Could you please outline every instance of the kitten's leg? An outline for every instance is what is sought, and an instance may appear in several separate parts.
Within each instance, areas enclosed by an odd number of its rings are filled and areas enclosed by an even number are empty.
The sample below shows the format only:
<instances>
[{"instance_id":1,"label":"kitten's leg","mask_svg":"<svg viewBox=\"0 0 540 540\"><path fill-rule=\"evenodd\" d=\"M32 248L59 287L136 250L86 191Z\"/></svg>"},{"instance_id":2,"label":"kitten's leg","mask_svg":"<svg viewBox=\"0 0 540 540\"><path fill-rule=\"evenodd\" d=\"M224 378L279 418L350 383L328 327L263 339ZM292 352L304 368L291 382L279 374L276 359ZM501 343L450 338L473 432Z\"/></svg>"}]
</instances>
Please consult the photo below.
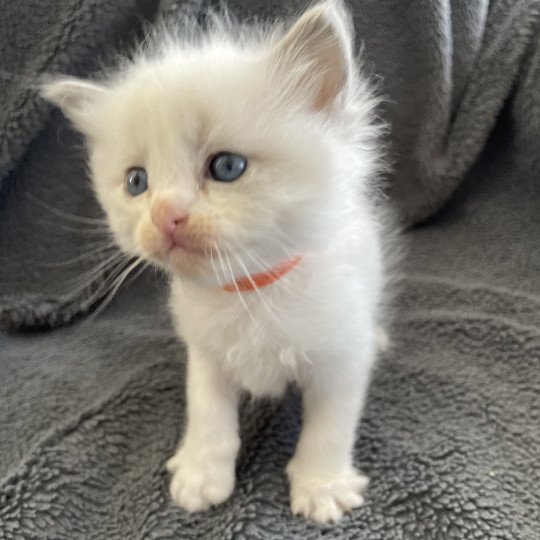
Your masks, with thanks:
<instances>
[{"instance_id":1,"label":"kitten's leg","mask_svg":"<svg viewBox=\"0 0 540 540\"><path fill-rule=\"evenodd\" d=\"M365 345L362 357L358 358L359 351L350 351L350 362L344 361L332 365L331 358L319 366L315 365L314 373L304 385L304 425L295 454L287 468L291 486L291 506L293 513L323 522L339 520L344 512L363 504L362 492L368 484L368 479L353 468L352 457L356 428L368 385L370 370L374 356L374 340L371 336Z\"/></svg>"},{"instance_id":2,"label":"kitten's leg","mask_svg":"<svg viewBox=\"0 0 540 540\"><path fill-rule=\"evenodd\" d=\"M191 512L203 510L214 504L221 503L231 495L235 481L235 462L240 443L238 431L238 395L237 388L220 364L207 359L196 349L190 349L187 373L187 410L188 418L184 437L176 453L167 463L167 468L172 474L170 489L171 496L180 506Z\"/></svg>"}]
</instances>

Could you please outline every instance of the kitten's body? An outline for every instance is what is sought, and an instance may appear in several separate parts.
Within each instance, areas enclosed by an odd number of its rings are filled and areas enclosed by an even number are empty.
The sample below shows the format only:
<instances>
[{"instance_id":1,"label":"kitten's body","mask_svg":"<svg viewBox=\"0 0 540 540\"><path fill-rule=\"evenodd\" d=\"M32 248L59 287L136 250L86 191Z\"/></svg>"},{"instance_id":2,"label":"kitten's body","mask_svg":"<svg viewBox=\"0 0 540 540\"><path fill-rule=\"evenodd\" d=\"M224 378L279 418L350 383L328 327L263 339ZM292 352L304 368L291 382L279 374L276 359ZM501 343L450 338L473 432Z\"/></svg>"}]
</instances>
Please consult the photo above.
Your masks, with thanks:
<instances>
[{"instance_id":1,"label":"kitten's body","mask_svg":"<svg viewBox=\"0 0 540 540\"><path fill-rule=\"evenodd\" d=\"M344 372L351 361L345 351L360 351L367 346L361 342L374 324L373 314L377 309L381 287L381 263L376 225L359 212L336 242L324 252L305 253L299 266L258 295L255 291L243 295L243 303L239 301L236 293L218 291L173 277L172 284L171 308L176 318L180 335L208 357L222 364L239 386L257 396L280 396L288 382L298 382L301 386L312 377L314 371L337 370ZM357 354L352 369L364 371L370 367L372 354Z\"/></svg>"},{"instance_id":2,"label":"kitten's body","mask_svg":"<svg viewBox=\"0 0 540 540\"><path fill-rule=\"evenodd\" d=\"M201 41L182 43L172 34L103 85L66 79L46 86L45 96L59 104L88 139L94 184L119 245L128 253L155 262L170 272L172 285L170 304L179 332L189 349L187 392L188 420L180 449L169 461L172 497L187 510L201 510L225 500L233 491L235 462L239 446L237 410L239 391L246 390L257 396L280 396L289 382L297 383L304 395L304 428L294 457L288 467L293 511L323 521L338 519L344 511L362 504L361 492L368 481L353 469L352 454L355 432L375 355L380 299L383 282L379 219L373 208L371 182L378 166L377 133L371 118L375 101L355 69L348 18L341 6L331 1L311 9L282 37L267 33L252 41L235 38L232 31L216 27ZM222 151L236 152L235 159L246 157L248 166L231 184L209 175L209 166ZM240 290L237 280L266 272L293 258L299 262L277 280L249 291ZM125 171L143 170L149 184L125 187L122 181Z\"/></svg>"}]
</instances>

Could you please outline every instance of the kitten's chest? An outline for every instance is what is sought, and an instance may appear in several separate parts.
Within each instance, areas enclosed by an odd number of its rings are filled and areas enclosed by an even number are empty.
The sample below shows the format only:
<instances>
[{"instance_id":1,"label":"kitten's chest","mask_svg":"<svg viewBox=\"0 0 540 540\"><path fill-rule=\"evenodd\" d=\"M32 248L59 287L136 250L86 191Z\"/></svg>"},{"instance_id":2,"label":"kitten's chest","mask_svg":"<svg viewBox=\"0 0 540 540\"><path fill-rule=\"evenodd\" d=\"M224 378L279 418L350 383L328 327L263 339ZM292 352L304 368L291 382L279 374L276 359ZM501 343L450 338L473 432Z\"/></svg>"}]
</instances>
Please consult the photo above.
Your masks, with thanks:
<instances>
[{"instance_id":1,"label":"kitten's chest","mask_svg":"<svg viewBox=\"0 0 540 540\"><path fill-rule=\"evenodd\" d=\"M279 395L284 391L288 382L298 379L309 362L308 349L313 342L307 335L302 323L306 318L301 316L299 305L276 304L276 300L267 304L258 297L246 297L242 303L234 293L223 298L208 297L205 301L201 299L194 301L181 291L173 292L172 306L181 336L189 346L194 345L217 362L223 362L238 384L255 395Z\"/></svg>"}]
</instances>

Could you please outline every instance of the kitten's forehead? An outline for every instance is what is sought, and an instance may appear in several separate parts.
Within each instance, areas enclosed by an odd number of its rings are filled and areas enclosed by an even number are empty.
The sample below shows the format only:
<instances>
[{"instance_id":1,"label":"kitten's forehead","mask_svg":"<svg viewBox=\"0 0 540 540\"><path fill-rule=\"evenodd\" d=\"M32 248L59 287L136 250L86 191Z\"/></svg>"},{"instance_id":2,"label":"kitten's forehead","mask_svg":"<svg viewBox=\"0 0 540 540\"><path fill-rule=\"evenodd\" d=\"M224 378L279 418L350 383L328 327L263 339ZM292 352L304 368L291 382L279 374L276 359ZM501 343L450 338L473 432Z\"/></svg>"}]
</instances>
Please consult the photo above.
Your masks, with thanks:
<instances>
[{"instance_id":1,"label":"kitten's forehead","mask_svg":"<svg viewBox=\"0 0 540 540\"><path fill-rule=\"evenodd\" d=\"M234 51L216 54L211 51L201 55L168 54L162 58L135 64L131 70L111 85L107 100L97 112L99 132L96 138L100 163L109 163L108 179L122 177L128 168L135 166L146 167L152 179L151 184L153 192L171 188L180 189L188 193L203 185L207 166L212 155L222 151L229 151L246 156L251 164L249 172L257 170L255 164L264 164L268 171L279 171L285 162L293 169L297 166L303 169L307 162L321 161L325 152L319 143L322 126L315 115L307 114L282 98L273 86L272 72L263 56ZM317 147L317 156L312 155Z\"/></svg>"},{"instance_id":2,"label":"kitten's forehead","mask_svg":"<svg viewBox=\"0 0 540 540\"><path fill-rule=\"evenodd\" d=\"M233 116L240 121L242 116L255 108L264 110L264 102L269 92L269 82L264 64L242 54L216 55L208 53L199 58L183 58L182 54L147 63L135 69L127 79L117 87L117 97L126 103L126 112L132 112L137 109L144 113L146 122L176 122L180 132L192 133L195 127L208 130L217 123Z\"/></svg>"},{"instance_id":3,"label":"kitten's forehead","mask_svg":"<svg viewBox=\"0 0 540 540\"><path fill-rule=\"evenodd\" d=\"M226 54L208 51L204 54L194 57L180 53L138 65L112 87L109 99L100 112L103 118L103 125L115 124L115 130L120 130L122 139L146 152L158 147L162 158L165 154L191 153L206 149L216 151L223 149L249 151L272 122L272 116L269 112L270 84L266 67L263 62L251 56L244 55L239 51L230 51Z\"/></svg>"},{"instance_id":4,"label":"kitten's forehead","mask_svg":"<svg viewBox=\"0 0 540 540\"><path fill-rule=\"evenodd\" d=\"M250 157L283 154L284 141L291 141L294 135L287 132L287 123L277 112L277 107L270 102L272 94L267 67L260 59L243 55L239 52L215 55L208 52L193 59L179 54L139 65L113 86L108 101L100 111L103 136L101 143L102 153L122 151L121 167L144 166L153 172L154 186L158 181L164 188L173 183L181 182L192 187L201 179L201 171L212 154L222 151L233 151Z\"/></svg>"}]
</instances>

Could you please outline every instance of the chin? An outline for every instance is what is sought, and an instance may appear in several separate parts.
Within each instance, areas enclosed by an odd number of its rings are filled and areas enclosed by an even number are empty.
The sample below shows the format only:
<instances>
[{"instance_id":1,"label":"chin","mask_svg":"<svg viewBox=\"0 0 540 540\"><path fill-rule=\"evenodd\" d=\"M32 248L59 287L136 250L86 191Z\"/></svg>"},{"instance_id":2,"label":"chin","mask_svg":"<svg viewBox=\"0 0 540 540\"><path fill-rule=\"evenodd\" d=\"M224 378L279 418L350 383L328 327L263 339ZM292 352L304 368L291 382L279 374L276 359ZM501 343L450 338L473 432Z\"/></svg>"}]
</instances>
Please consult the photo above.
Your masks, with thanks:
<instances>
[{"instance_id":1,"label":"chin","mask_svg":"<svg viewBox=\"0 0 540 540\"><path fill-rule=\"evenodd\" d=\"M211 286L217 284L210 258L203 246L198 245L184 247L180 246L172 247L154 236L148 234L140 236L138 244L139 250L145 259L151 261L160 267L171 276L175 276L183 280L189 280L202 285Z\"/></svg>"},{"instance_id":2,"label":"chin","mask_svg":"<svg viewBox=\"0 0 540 540\"><path fill-rule=\"evenodd\" d=\"M162 264L169 273L182 279L187 279L206 286L215 284L215 278L213 274L212 269L207 257L202 254L186 251L180 248L172 250L165 258L165 260Z\"/></svg>"}]
</instances>

